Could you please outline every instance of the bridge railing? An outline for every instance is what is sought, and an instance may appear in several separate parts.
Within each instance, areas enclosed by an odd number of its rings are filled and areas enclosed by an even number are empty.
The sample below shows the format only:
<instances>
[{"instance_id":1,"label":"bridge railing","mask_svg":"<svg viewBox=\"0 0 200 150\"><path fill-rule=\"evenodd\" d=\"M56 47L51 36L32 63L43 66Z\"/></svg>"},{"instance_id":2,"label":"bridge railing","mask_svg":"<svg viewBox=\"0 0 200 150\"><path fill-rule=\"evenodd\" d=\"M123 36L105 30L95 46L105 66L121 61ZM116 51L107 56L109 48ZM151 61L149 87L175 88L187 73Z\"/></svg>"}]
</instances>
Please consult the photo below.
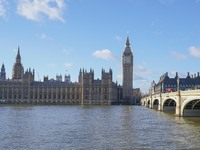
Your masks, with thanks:
<instances>
[{"instance_id":1,"label":"bridge railing","mask_svg":"<svg viewBox=\"0 0 200 150\"><path fill-rule=\"evenodd\" d=\"M177 91L173 92L161 93L151 94L153 95L150 94L146 95L141 98L141 100L150 99L152 97L153 98L157 98L161 96L164 97L168 97L177 95ZM189 90L183 90L185 91L180 90L180 95L183 96L200 96L200 89L193 89Z\"/></svg>"},{"instance_id":2,"label":"bridge railing","mask_svg":"<svg viewBox=\"0 0 200 150\"><path fill-rule=\"evenodd\" d=\"M194 90L190 90L180 91L180 94L183 96L200 96L200 89L196 89Z\"/></svg>"}]
</instances>

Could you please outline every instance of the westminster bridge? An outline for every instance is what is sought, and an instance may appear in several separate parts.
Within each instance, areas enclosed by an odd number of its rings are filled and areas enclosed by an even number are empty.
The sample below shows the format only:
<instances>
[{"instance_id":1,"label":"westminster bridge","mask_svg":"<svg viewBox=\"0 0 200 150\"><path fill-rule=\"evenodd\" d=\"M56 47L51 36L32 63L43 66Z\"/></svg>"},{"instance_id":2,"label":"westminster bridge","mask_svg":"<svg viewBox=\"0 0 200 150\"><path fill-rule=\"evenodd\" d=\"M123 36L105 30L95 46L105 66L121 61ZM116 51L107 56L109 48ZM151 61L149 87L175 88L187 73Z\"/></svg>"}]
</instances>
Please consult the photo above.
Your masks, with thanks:
<instances>
[{"instance_id":1,"label":"westminster bridge","mask_svg":"<svg viewBox=\"0 0 200 150\"><path fill-rule=\"evenodd\" d=\"M151 94L146 96L141 99L141 105L148 107L152 109L156 109L157 110L166 112L167 111L173 112L178 116L200 116L200 89L194 89L196 90L191 90L183 91L179 90L175 92L163 93Z\"/></svg>"}]
</instances>

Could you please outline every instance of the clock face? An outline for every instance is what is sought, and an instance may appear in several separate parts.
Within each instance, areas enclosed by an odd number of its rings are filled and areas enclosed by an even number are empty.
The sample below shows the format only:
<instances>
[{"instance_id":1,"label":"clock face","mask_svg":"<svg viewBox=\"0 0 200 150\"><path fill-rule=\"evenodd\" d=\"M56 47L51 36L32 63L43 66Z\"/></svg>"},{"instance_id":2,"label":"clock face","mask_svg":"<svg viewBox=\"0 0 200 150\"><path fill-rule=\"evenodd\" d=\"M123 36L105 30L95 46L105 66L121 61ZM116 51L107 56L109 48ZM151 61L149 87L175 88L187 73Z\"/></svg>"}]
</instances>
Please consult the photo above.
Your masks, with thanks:
<instances>
[{"instance_id":1,"label":"clock face","mask_svg":"<svg viewBox=\"0 0 200 150\"><path fill-rule=\"evenodd\" d=\"M131 63L131 57L130 56L126 56L124 59L124 63Z\"/></svg>"}]
</instances>

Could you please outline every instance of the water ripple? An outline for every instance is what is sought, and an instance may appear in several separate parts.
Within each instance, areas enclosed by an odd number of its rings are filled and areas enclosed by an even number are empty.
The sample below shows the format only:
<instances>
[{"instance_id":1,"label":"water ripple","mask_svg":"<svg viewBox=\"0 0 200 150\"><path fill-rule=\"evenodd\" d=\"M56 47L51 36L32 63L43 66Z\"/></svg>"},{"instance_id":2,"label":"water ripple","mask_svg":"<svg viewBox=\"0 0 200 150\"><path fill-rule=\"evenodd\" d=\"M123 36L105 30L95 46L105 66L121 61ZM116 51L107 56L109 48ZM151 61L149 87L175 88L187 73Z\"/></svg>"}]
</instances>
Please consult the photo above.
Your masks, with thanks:
<instances>
[{"instance_id":1,"label":"water ripple","mask_svg":"<svg viewBox=\"0 0 200 150\"><path fill-rule=\"evenodd\" d=\"M15 149L26 150L49 150L82 149L87 149L91 150L98 149L114 149L112 150L123 149L195 149L200 147L200 118L183 118L177 117L172 114L168 114L142 107L136 106L106 106L102 107L98 106L38 106L0 106L0 121L1 119L0 128L0 149L5 150L11 150Z\"/></svg>"}]
</instances>

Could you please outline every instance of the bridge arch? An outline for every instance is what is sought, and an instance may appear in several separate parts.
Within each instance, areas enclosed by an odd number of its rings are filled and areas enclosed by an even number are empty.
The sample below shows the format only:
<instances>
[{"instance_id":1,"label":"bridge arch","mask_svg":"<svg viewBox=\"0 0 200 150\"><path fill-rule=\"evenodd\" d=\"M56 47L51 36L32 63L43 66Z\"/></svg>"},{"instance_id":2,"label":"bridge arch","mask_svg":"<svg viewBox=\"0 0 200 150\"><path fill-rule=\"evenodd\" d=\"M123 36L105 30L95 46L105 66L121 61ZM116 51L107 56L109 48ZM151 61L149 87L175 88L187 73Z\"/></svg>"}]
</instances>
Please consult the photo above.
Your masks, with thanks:
<instances>
[{"instance_id":1,"label":"bridge arch","mask_svg":"<svg viewBox=\"0 0 200 150\"><path fill-rule=\"evenodd\" d=\"M154 99L153 102L153 109L154 109L158 110L159 100L158 99Z\"/></svg>"},{"instance_id":2,"label":"bridge arch","mask_svg":"<svg viewBox=\"0 0 200 150\"><path fill-rule=\"evenodd\" d=\"M175 100L171 98L168 98L163 101L163 106L162 104L163 108L163 111L172 112L174 112L175 114L176 108L176 100Z\"/></svg>"},{"instance_id":3,"label":"bridge arch","mask_svg":"<svg viewBox=\"0 0 200 150\"><path fill-rule=\"evenodd\" d=\"M183 104L182 105L181 112L181 116L200 116L200 97L198 98L192 98L185 100Z\"/></svg>"}]
</instances>

